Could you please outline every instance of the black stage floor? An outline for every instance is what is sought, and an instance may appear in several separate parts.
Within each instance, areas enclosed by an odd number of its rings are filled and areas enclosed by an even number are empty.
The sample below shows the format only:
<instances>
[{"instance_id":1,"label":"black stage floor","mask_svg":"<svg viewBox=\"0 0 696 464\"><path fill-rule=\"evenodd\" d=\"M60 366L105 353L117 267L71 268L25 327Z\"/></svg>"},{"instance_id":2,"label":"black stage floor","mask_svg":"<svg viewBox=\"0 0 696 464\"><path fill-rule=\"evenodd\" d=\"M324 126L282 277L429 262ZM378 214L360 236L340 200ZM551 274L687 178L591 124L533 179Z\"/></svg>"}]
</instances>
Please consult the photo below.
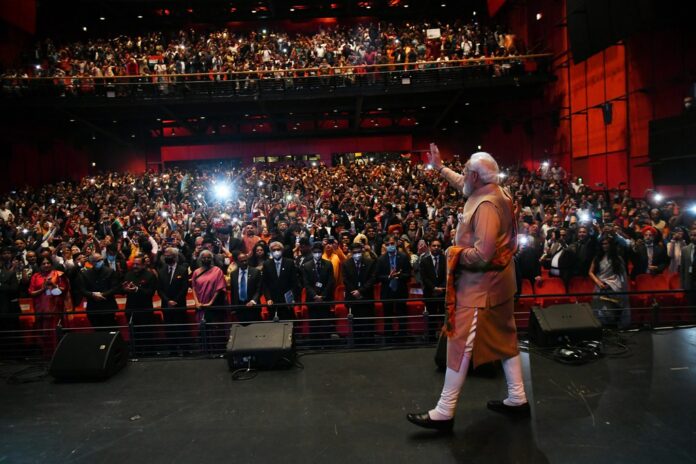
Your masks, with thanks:
<instances>
[{"instance_id":1,"label":"black stage floor","mask_svg":"<svg viewBox=\"0 0 696 464\"><path fill-rule=\"evenodd\" d=\"M32 383L0 386L0 463L332 463L608 463L695 463L696 455L696 328L665 332L625 333L631 352L624 358L607 358L581 366L563 365L534 353L523 355L527 390L534 409L532 420L514 421L486 410L485 401L505 395L504 377L468 379L458 409L454 433L442 436L416 428L405 420L405 413L432 407L444 377L433 368L433 348L404 349L375 352L335 352L303 356L304 370L262 372L253 380L233 382L224 360L157 360L131 363L124 371L103 384L55 384L47 379Z\"/></svg>"}]
</instances>

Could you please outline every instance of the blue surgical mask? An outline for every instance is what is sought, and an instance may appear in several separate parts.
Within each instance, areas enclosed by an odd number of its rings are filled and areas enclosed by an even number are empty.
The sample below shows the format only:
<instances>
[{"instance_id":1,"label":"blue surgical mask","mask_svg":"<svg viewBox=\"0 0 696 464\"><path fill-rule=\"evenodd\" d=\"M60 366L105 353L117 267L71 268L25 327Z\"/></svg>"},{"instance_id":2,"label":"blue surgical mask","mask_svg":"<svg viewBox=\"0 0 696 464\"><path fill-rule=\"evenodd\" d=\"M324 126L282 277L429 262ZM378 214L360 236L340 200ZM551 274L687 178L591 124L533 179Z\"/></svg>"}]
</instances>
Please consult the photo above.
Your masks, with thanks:
<instances>
[{"instance_id":1,"label":"blue surgical mask","mask_svg":"<svg viewBox=\"0 0 696 464\"><path fill-rule=\"evenodd\" d=\"M272 257L277 260L281 259L282 255L282 251L278 250L274 250L276 251L272 251Z\"/></svg>"},{"instance_id":2,"label":"blue surgical mask","mask_svg":"<svg viewBox=\"0 0 696 464\"><path fill-rule=\"evenodd\" d=\"M387 245L386 248L387 252L391 254L395 253L397 249L396 245Z\"/></svg>"},{"instance_id":3,"label":"blue surgical mask","mask_svg":"<svg viewBox=\"0 0 696 464\"><path fill-rule=\"evenodd\" d=\"M96 262L94 266L96 270L97 269L101 269L103 266L104 262L103 261L99 261L97 262Z\"/></svg>"}]
</instances>

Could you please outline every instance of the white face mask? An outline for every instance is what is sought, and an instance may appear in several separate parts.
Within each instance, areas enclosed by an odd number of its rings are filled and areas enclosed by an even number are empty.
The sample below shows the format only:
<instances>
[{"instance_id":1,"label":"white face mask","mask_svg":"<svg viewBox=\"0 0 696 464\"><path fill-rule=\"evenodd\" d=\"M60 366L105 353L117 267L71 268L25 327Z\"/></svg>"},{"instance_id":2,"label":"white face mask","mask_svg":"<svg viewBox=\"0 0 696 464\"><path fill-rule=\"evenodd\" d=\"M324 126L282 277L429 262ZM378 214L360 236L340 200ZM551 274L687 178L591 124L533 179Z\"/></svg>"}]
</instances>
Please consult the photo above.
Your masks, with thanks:
<instances>
[{"instance_id":1,"label":"white face mask","mask_svg":"<svg viewBox=\"0 0 696 464\"><path fill-rule=\"evenodd\" d=\"M280 250L275 250L271 252L273 258L277 260L281 259L282 255L282 251Z\"/></svg>"},{"instance_id":2,"label":"white face mask","mask_svg":"<svg viewBox=\"0 0 696 464\"><path fill-rule=\"evenodd\" d=\"M313 253L313 256L315 260L317 260L321 259L322 253L318 252L314 252L316 253Z\"/></svg>"}]
</instances>

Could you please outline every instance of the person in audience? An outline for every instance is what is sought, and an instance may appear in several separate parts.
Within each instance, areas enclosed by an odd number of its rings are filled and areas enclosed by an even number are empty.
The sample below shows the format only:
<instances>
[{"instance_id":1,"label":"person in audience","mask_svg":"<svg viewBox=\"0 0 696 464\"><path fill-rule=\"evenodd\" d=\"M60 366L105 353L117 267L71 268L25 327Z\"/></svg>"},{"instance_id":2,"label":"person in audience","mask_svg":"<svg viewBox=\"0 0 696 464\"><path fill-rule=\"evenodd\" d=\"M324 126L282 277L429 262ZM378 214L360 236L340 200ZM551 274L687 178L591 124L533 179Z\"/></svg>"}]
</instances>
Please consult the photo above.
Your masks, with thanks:
<instances>
[{"instance_id":1,"label":"person in audience","mask_svg":"<svg viewBox=\"0 0 696 464\"><path fill-rule=\"evenodd\" d=\"M148 269L143 255L139 254L134 257L131 266L131 270L125 274L121 287L126 296L125 312L127 321L132 327L133 340L136 354L146 355L157 352L158 341L154 340L156 331L154 325L156 321L154 314L153 297L157 289L157 277Z\"/></svg>"},{"instance_id":2,"label":"person in audience","mask_svg":"<svg viewBox=\"0 0 696 464\"><path fill-rule=\"evenodd\" d=\"M572 262L571 276L578 276L585 277L587 276L592 262L597 251L597 245L596 238L588 232L590 232L589 226L581 225L577 229L577 240L570 245L570 248L575 259Z\"/></svg>"},{"instance_id":3,"label":"person in audience","mask_svg":"<svg viewBox=\"0 0 696 464\"><path fill-rule=\"evenodd\" d=\"M641 231L642 239L638 239L633 246L630 253L630 258L633 264L633 268L631 273L631 277L634 281L638 274L649 274L654 275L661 274L667 267L669 263L669 259L665 247L660 239L659 233L656 228L649 226L645 226Z\"/></svg>"},{"instance_id":4,"label":"person in audience","mask_svg":"<svg viewBox=\"0 0 696 464\"><path fill-rule=\"evenodd\" d=\"M0 250L0 355L11 355L15 347L17 341L17 337L9 332L19 329L19 320L20 310L18 289L19 283L17 276L20 265L19 259L13 256L13 249L9 246L3 246Z\"/></svg>"},{"instance_id":5,"label":"person in audience","mask_svg":"<svg viewBox=\"0 0 696 464\"><path fill-rule=\"evenodd\" d=\"M296 270L294 260L282 257L284 248L281 242L275 241L270 244L271 258L264 262L262 272L262 288L271 317L276 317L282 320L291 320L296 318L292 304L296 301L296 297L299 292L299 288L298 274Z\"/></svg>"},{"instance_id":6,"label":"person in audience","mask_svg":"<svg viewBox=\"0 0 696 464\"><path fill-rule=\"evenodd\" d=\"M374 335L374 304L370 300L374 300L374 286L376 282L376 263L364 249L364 244L354 241L351 245L351 258L342 263L345 294L349 313L353 315L353 331L354 339L357 344L370 343Z\"/></svg>"},{"instance_id":7,"label":"person in audience","mask_svg":"<svg viewBox=\"0 0 696 464\"><path fill-rule=\"evenodd\" d=\"M688 304L692 312L696 306L696 227L692 227L689 232L690 243L682 249L681 257L680 276L681 287L686 291L686 296Z\"/></svg>"},{"instance_id":8,"label":"person in audience","mask_svg":"<svg viewBox=\"0 0 696 464\"><path fill-rule=\"evenodd\" d=\"M681 258L683 249L688 245L686 240L687 236L686 230L682 227L679 226L673 229L670 239L667 244L667 255L669 259L668 273L680 273L682 259Z\"/></svg>"},{"instance_id":9,"label":"person in audience","mask_svg":"<svg viewBox=\"0 0 696 464\"><path fill-rule=\"evenodd\" d=\"M194 301L196 308L196 315L198 322L205 320L210 346L213 350L218 350L224 347L226 330L222 323L226 320L227 307L227 285L222 270L213 264L213 253L209 250L205 249L200 252L199 260L201 265L191 275L191 287L193 291Z\"/></svg>"},{"instance_id":10,"label":"person in audience","mask_svg":"<svg viewBox=\"0 0 696 464\"><path fill-rule=\"evenodd\" d=\"M444 306L444 298L446 290L447 271L446 268L446 258L442 252L442 242L436 239L431 241L429 249L429 253L424 254L420 259L420 274L423 287L423 294L424 298L431 299L438 298L442 301L426 301L425 306L428 311L430 324L429 331L432 336L437 336L443 324Z\"/></svg>"},{"instance_id":11,"label":"person in audience","mask_svg":"<svg viewBox=\"0 0 696 464\"><path fill-rule=\"evenodd\" d=\"M62 271L56 270L52 261L49 257L42 257L39 263L39 271L32 275L28 291L33 300L33 306L35 314L35 328L41 331L39 340L45 355L51 355L55 349L57 341L56 332L56 325L63 320L63 311L72 310L72 304L70 297L69 281Z\"/></svg>"},{"instance_id":12,"label":"person in audience","mask_svg":"<svg viewBox=\"0 0 696 464\"><path fill-rule=\"evenodd\" d=\"M409 256L397 251L397 238L393 235L389 235L386 240L386 253L378 258L376 266L377 279L381 284L381 293L380 297L383 301L383 305L385 320L385 334L392 342L404 342L407 331L406 301L397 302L389 301L391 300L408 298L408 282L411 277L411 266Z\"/></svg>"},{"instance_id":13,"label":"person in audience","mask_svg":"<svg viewBox=\"0 0 696 464\"><path fill-rule=\"evenodd\" d=\"M116 326L115 314L118 308L115 296L121 289L121 282L114 270L105 266L101 255L94 253L88 257L90 268L82 268L77 280L81 295L86 301L86 312L91 325L95 329L104 328L108 330Z\"/></svg>"},{"instance_id":14,"label":"person in audience","mask_svg":"<svg viewBox=\"0 0 696 464\"><path fill-rule=\"evenodd\" d=\"M630 323L630 311L627 295L613 295L612 292L626 292L628 288L628 278L624 261L618 254L616 241L610 236L606 236L601 239L599 251L592 261L588 274L595 284L594 292L601 294L594 297L593 307L598 318L603 324L618 324L620 328L626 328Z\"/></svg>"},{"instance_id":15,"label":"person in audience","mask_svg":"<svg viewBox=\"0 0 696 464\"><path fill-rule=\"evenodd\" d=\"M160 298L166 337L170 354L176 354L178 349L185 350L191 349L187 340L188 328L184 327L187 322L187 296L189 285L187 265L179 262L180 254L179 250L173 247L168 247L164 250L163 263L160 267L157 277L157 292Z\"/></svg>"},{"instance_id":16,"label":"person in audience","mask_svg":"<svg viewBox=\"0 0 696 464\"><path fill-rule=\"evenodd\" d=\"M240 253L237 259L237 269L230 274L231 296L231 302L238 321L243 323L261 321L261 308L259 307L261 291L262 276L260 270L254 267L250 266L248 254Z\"/></svg>"},{"instance_id":17,"label":"person in audience","mask_svg":"<svg viewBox=\"0 0 696 464\"><path fill-rule=\"evenodd\" d=\"M253 247L253 251L249 255L249 265L254 268L260 271L262 270L263 264L268 258L270 253L267 249L265 244L258 243Z\"/></svg>"},{"instance_id":18,"label":"person in audience","mask_svg":"<svg viewBox=\"0 0 696 464\"><path fill-rule=\"evenodd\" d=\"M325 339L335 332L334 328L335 324L320 320L331 318L331 303L334 298L335 281L332 262L322 258L325 247L331 247L330 243L325 246L320 242L315 242L312 246L312 259L302 265L302 281L306 294L309 319L311 319L310 326L311 337L317 340Z\"/></svg>"}]
</instances>

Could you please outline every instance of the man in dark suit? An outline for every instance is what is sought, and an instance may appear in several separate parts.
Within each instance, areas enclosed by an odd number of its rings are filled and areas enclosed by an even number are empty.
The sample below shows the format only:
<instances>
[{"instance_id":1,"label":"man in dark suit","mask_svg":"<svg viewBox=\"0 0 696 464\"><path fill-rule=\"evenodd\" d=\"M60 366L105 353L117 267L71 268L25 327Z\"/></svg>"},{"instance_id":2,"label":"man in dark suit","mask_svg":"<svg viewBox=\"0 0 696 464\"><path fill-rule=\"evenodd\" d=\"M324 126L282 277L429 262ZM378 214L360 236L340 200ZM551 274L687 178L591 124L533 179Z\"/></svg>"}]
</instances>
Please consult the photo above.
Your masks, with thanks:
<instances>
[{"instance_id":1,"label":"man in dark suit","mask_svg":"<svg viewBox=\"0 0 696 464\"><path fill-rule=\"evenodd\" d=\"M574 253L575 259L572 268L572 275L586 277L588 274L590 266L596 254L598 246L596 239L594 236L589 235L588 226L582 225L577 228L577 241L571 244L570 247Z\"/></svg>"},{"instance_id":2,"label":"man in dark suit","mask_svg":"<svg viewBox=\"0 0 696 464\"><path fill-rule=\"evenodd\" d=\"M317 319L326 319L331 317L330 302L333 300L335 284L334 280L333 267L331 262L322 258L324 246L321 242L315 242L312 247L312 259L308 262L304 263L302 268L303 284L306 294L306 301L308 305L309 314L309 318L315 320L310 323L311 338L328 338L329 335L334 332L334 324L323 323Z\"/></svg>"},{"instance_id":3,"label":"man in dark suit","mask_svg":"<svg viewBox=\"0 0 696 464\"><path fill-rule=\"evenodd\" d=\"M179 251L173 247L169 247L164 250L163 257L164 264L159 269L157 281L157 291L160 297L166 336L170 352L176 351L178 346L186 350L189 344L187 328L181 325L187 323L186 300L188 288L188 273L187 266L178 263Z\"/></svg>"},{"instance_id":4,"label":"man in dark suit","mask_svg":"<svg viewBox=\"0 0 696 464\"><path fill-rule=\"evenodd\" d=\"M351 245L352 258L345 261L342 265L342 273L345 290L345 299L348 303L348 308L353 317L353 332L356 343L369 342L374 334L374 303L363 303L362 300L374 300L374 285L376 281L376 265L374 260L370 259L368 254L364 253L364 245L358 242Z\"/></svg>"},{"instance_id":5,"label":"man in dark suit","mask_svg":"<svg viewBox=\"0 0 696 464\"><path fill-rule=\"evenodd\" d=\"M283 247L282 243L275 241L270 244L270 248L272 257L264 262L262 269L262 283L263 293L266 299L272 318L276 315L282 320L291 320L295 318L293 306L289 304L294 302L299 289L297 272L294 261L289 258L283 258Z\"/></svg>"},{"instance_id":6,"label":"man in dark suit","mask_svg":"<svg viewBox=\"0 0 696 464\"><path fill-rule=\"evenodd\" d=\"M147 269L142 255L137 255L133 260L131 270L125 275L122 287L127 296L125 308L127 320L133 323L133 334L136 353L148 354L156 351L152 342L155 330L152 326L155 322L153 307L153 297L157 287L157 279L154 274Z\"/></svg>"},{"instance_id":7,"label":"man in dark suit","mask_svg":"<svg viewBox=\"0 0 696 464\"><path fill-rule=\"evenodd\" d=\"M665 246L658 239L658 232L653 226L645 226L642 231L643 238L636 241L634 246L630 255L633 265L633 269L631 273L631 279L635 279L638 274L650 274L654 275L661 274L668 265L669 261Z\"/></svg>"},{"instance_id":8,"label":"man in dark suit","mask_svg":"<svg viewBox=\"0 0 696 464\"><path fill-rule=\"evenodd\" d=\"M421 257L420 262L420 272L423 288L423 296L426 298L442 298L443 301L427 301L425 304L429 314L429 330L431 335L437 335L444 322L441 316L444 315L444 298L446 289L446 281L447 277L446 266L446 259L442 252L442 243L436 239L431 241L430 246L430 252Z\"/></svg>"},{"instance_id":9,"label":"man in dark suit","mask_svg":"<svg viewBox=\"0 0 696 464\"><path fill-rule=\"evenodd\" d=\"M105 266L101 255L94 253L88 258L91 265L91 269L83 269L78 278L78 283L82 297L86 299L87 303L86 310L88 318L93 328L106 327L112 327L116 325L115 312L119 309L115 299L115 294L121 290L120 282L115 271Z\"/></svg>"},{"instance_id":10,"label":"man in dark suit","mask_svg":"<svg viewBox=\"0 0 696 464\"><path fill-rule=\"evenodd\" d=\"M406 332L406 302L392 302L393 299L405 299L409 296L407 284L411 276L411 265L407 255L397 251L397 238L393 235L389 235L385 241L387 253L379 257L377 263L377 278L381 285L381 298L383 302L385 321L385 334L388 338L391 334L393 341L399 341ZM394 330L393 325L396 321L398 329ZM397 316L396 320L391 318Z\"/></svg>"},{"instance_id":11,"label":"man in dark suit","mask_svg":"<svg viewBox=\"0 0 696 464\"><path fill-rule=\"evenodd\" d=\"M680 280L682 288L688 292L686 294L688 305L692 307L696 307L696 228L692 227L689 232L690 244L682 248L680 271Z\"/></svg>"},{"instance_id":12,"label":"man in dark suit","mask_svg":"<svg viewBox=\"0 0 696 464\"><path fill-rule=\"evenodd\" d=\"M258 306L260 299L262 275L258 269L248 267L248 255L241 253L237 259L237 268L230 274L231 295L235 313L239 322L252 322L261 320L261 310Z\"/></svg>"},{"instance_id":13,"label":"man in dark suit","mask_svg":"<svg viewBox=\"0 0 696 464\"><path fill-rule=\"evenodd\" d=\"M18 301L19 295L18 291L19 283L17 276L17 271L20 267L19 260L13 260L13 251L10 247L4 246L0 252L0 356L5 355L9 355L16 347L17 340L10 334L6 335L2 332L17 330L19 329L19 324L20 306Z\"/></svg>"}]
</instances>

